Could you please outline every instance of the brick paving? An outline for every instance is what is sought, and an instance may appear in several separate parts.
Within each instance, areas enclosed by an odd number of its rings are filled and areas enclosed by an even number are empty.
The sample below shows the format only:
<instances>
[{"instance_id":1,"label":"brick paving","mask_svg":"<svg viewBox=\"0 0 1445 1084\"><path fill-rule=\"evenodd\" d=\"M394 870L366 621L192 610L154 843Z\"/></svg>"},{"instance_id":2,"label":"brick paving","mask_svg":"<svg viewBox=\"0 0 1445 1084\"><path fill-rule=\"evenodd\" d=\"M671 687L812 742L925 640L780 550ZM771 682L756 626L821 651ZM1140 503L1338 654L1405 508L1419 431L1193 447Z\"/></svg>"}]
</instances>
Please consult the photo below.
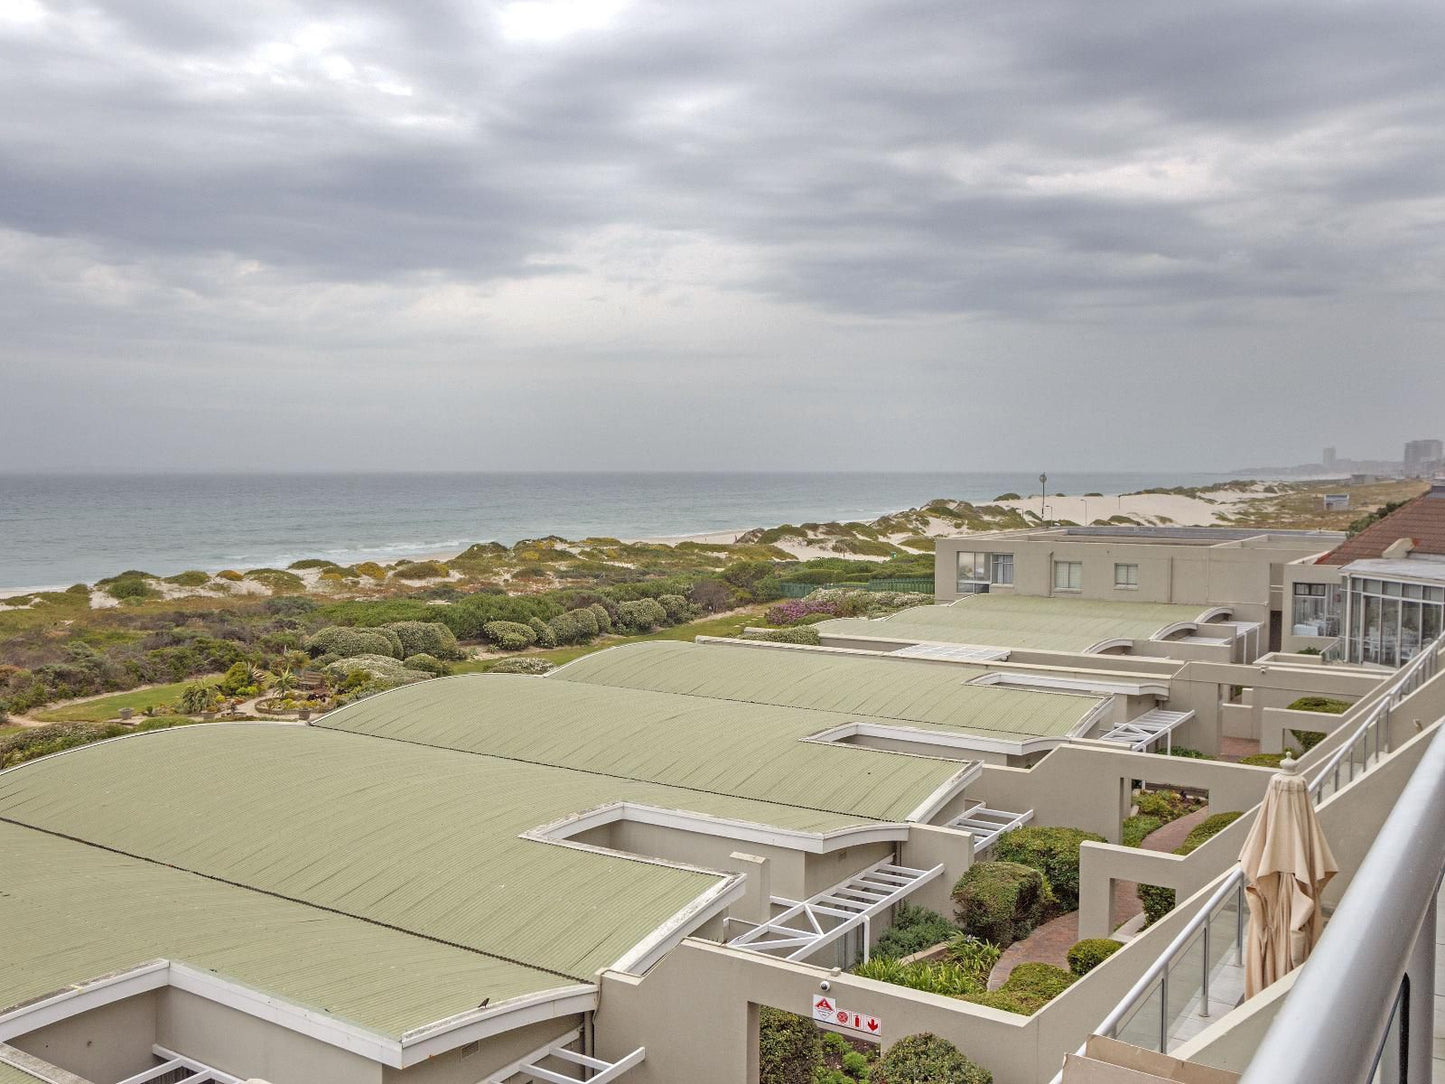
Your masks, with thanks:
<instances>
[{"instance_id":1,"label":"brick paving","mask_svg":"<svg viewBox=\"0 0 1445 1084\"><path fill-rule=\"evenodd\" d=\"M1067 952L1078 939L1078 911L1062 915L1039 927L1028 937L1005 950L989 976L988 989L997 989L1005 982L1015 966L1027 962L1043 962L1068 970ZM1142 849L1164 852L1171 852L1181 843L1191 830L1210 814L1207 808L1184 816L1163 826L1144 839ZM1111 912L1112 928L1116 929L1142 911L1133 882L1115 881L1113 887Z\"/></svg>"},{"instance_id":2,"label":"brick paving","mask_svg":"<svg viewBox=\"0 0 1445 1084\"><path fill-rule=\"evenodd\" d=\"M1260 750L1260 742L1256 739L1238 737L1220 736L1219 758L1226 761L1237 762L1246 756L1257 754Z\"/></svg>"}]
</instances>

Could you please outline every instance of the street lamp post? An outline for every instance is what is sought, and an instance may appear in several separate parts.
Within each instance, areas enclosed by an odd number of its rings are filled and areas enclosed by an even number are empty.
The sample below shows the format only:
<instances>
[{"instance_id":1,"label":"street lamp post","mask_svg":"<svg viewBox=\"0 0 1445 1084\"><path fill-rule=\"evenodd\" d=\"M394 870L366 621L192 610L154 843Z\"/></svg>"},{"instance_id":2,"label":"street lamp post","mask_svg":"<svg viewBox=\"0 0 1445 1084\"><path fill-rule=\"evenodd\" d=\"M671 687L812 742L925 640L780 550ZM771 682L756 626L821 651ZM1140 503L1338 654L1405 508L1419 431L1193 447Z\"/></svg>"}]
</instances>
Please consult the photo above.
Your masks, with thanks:
<instances>
[{"instance_id":1,"label":"street lamp post","mask_svg":"<svg viewBox=\"0 0 1445 1084\"><path fill-rule=\"evenodd\" d=\"M1046 499L1046 491L1047 475L1042 472L1039 477L1039 481L1041 488L1041 493L1040 514L1041 520L1046 519L1047 511L1045 503Z\"/></svg>"}]
</instances>

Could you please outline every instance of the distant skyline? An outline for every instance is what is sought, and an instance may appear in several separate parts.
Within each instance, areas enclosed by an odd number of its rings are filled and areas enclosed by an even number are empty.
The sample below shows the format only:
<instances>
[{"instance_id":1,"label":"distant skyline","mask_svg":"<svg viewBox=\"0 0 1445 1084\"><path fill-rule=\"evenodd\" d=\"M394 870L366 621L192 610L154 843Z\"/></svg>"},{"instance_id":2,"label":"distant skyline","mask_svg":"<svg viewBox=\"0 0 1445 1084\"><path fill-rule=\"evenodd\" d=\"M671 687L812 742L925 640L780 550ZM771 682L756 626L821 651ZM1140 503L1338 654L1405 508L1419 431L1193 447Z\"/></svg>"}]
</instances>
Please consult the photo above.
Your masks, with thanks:
<instances>
[{"instance_id":1,"label":"distant skyline","mask_svg":"<svg viewBox=\"0 0 1445 1084\"><path fill-rule=\"evenodd\" d=\"M1399 459L1405 440L1445 436L1445 8L1435 0L1369 5L1330 0L1200 5L942 2L779 5L756 1L516 0L500 3L265 0L243 5L174 0L0 0L0 471L687 470L1230 471L1243 465L1312 462L1328 444L1344 459Z\"/></svg>"}]
</instances>

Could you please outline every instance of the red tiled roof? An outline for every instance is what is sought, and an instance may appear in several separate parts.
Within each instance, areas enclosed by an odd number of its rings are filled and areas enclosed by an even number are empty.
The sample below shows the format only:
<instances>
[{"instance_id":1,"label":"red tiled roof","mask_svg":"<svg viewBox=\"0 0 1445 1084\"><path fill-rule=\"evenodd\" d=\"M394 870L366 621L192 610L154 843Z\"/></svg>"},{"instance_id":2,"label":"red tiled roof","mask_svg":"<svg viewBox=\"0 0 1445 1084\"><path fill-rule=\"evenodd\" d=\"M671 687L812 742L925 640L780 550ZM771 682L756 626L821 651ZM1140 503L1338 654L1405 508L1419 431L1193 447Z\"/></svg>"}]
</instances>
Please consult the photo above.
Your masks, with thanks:
<instances>
[{"instance_id":1,"label":"red tiled roof","mask_svg":"<svg viewBox=\"0 0 1445 1084\"><path fill-rule=\"evenodd\" d=\"M1386 549L1402 538L1410 538L1415 542L1412 552L1445 556L1445 485L1437 484L1425 493L1347 540L1334 550L1318 559L1317 564L1343 565L1356 560L1380 558Z\"/></svg>"}]
</instances>

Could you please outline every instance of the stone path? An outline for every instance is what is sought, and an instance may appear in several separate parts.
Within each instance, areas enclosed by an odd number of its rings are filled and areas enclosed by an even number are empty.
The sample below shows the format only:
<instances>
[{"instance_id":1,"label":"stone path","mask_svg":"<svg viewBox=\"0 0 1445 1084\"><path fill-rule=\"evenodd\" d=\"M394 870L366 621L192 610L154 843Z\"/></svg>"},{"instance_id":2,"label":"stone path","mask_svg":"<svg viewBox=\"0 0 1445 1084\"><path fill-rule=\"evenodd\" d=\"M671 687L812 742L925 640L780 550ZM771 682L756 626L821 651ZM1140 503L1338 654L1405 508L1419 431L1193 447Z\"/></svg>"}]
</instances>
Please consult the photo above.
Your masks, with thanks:
<instances>
[{"instance_id":1,"label":"stone path","mask_svg":"<svg viewBox=\"0 0 1445 1084\"><path fill-rule=\"evenodd\" d=\"M988 989L997 989L1005 982L1015 966L1027 962L1043 962L1068 970L1067 951L1078 939L1078 911L1062 915L1039 927L1028 937L1006 949L990 973ZM1209 815L1209 809L1205 808L1166 824L1144 839L1142 849L1170 853L1182 842L1189 832ZM1113 929L1117 928L1142 911L1133 882L1115 881L1113 888L1111 915Z\"/></svg>"}]
</instances>

